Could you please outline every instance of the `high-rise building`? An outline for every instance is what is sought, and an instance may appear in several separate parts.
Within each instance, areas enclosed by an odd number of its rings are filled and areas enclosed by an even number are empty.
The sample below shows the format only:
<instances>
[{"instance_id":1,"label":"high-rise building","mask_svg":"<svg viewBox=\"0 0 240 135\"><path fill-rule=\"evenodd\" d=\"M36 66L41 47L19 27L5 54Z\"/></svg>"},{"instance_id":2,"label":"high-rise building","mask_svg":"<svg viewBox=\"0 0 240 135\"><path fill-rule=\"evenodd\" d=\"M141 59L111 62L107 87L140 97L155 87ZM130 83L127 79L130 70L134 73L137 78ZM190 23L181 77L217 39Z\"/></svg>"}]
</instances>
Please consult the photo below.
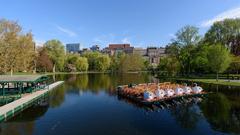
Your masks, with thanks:
<instances>
[{"instance_id":1,"label":"high-rise building","mask_svg":"<svg viewBox=\"0 0 240 135\"><path fill-rule=\"evenodd\" d=\"M78 53L80 50L80 43L73 43L69 44L66 44L66 48L67 52L72 53Z\"/></svg>"}]
</instances>

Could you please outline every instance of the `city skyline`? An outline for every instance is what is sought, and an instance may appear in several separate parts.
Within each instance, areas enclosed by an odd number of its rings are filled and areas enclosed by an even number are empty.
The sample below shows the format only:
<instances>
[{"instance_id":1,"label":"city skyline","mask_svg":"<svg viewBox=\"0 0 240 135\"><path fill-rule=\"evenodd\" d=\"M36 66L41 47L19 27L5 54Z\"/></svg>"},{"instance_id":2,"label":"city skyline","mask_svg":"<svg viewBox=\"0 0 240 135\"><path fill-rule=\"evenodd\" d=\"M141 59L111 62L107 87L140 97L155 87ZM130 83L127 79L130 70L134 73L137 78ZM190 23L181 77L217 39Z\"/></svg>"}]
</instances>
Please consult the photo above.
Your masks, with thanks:
<instances>
[{"instance_id":1,"label":"city skyline","mask_svg":"<svg viewBox=\"0 0 240 135\"><path fill-rule=\"evenodd\" d=\"M119 1L104 0L100 1L93 0L87 1L83 0L79 1L70 0L72 1L37 1L39 2L28 0L21 1L11 0L3 0L1 3L0 14L1 18L18 21L23 27L24 31L32 31L34 38L37 44L41 44L50 39L58 39L63 42L64 45L68 43L81 43L82 47L88 48L97 43L102 49L111 43L129 43L134 46L146 48L148 46L154 45L159 47L165 45L170 42L177 30L186 25L193 25L199 27L200 34L203 35L212 23L227 18L236 18L240 17L240 1L234 0L225 1L223 0L211 0L213 1L202 0L195 1L185 0L178 3L174 0L168 1L160 1L154 0L150 2L142 0L142 1L133 0L129 1L125 0ZM11 9L10 7L5 5L11 5Z\"/></svg>"}]
</instances>

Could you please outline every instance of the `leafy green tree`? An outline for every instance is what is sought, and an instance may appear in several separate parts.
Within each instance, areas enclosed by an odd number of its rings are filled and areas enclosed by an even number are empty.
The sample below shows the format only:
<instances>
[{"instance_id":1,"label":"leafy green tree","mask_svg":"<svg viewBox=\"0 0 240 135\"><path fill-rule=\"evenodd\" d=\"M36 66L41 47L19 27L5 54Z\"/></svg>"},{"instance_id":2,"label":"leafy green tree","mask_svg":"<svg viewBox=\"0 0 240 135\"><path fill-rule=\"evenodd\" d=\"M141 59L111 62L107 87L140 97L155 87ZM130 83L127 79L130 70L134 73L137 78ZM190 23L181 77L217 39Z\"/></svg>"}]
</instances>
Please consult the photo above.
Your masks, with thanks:
<instances>
[{"instance_id":1,"label":"leafy green tree","mask_svg":"<svg viewBox=\"0 0 240 135\"><path fill-rule=\"evenodd\" d=\"M174 42L182 47L183 46L194 45L198 44L199 40L200 42L201 37L199 35L198 28L193 26L188 25L186 26L185 26L178 31L177 32L175 35L176 37L177 38L173 39Z\"/></svg>"},{"instance_id":2,"label":"leafy green tree","mask_svg":"<svg viewBox=\"0 0 240 135\"><path fill-rule=\"evenodd\" d=\"M119 71L120 65L121 60L125 57L125 53L119 53L121 52L117 53L114 55L109 58L111 58L110 67L109 67L112 72L116 72Z\"/></svg>"},{"instance_id":3,"label":"leafy green tree","mask_svg":"<svg viewBox=\"0 0 240 135\"><path fill-rule=\"evenodd\" d=\"M95 64L97 71L106 71L110 66L110 59L108 55L101 55L97 57L95 61Z\"/></svg>"},{"instance_id":4,"label":"leafy green tree","mask_svg":"<svg viewBox=\"0 0 240 135\"><path fill-rule=\"evenodd\" d=\"M180 68L180 64L177 59L176 57L172 56L166 56L168 57L164 57L160 59L160 62L158 66L159 71L163 71L162 72L166 71L170 76L174 76L178 73Z\"/></svg>"},{"instance_id":5,"label":"leafy green tree","mask_svg":"<svg viewBox=\"0 0 240 135\"><path fill-rule=\"evenodd\" d=\"M219 44L215 45L213 45L209 47L207 56L210 69L214 72L216 73L216 79L218 82L218 74L225 71L228 68L231 61L230 53L229 52L226 48Z\"/></svg>"},{"instance_id":6,"label":"leafy green tree","mask_svg":"<svg viewBox=\"0 0 240 135\"><path fill-rule=\"evenodd\" d=\"M207 72L209 68L208 65L208 60L207 56L208 52L208 46L203 44L200 44L199 46L198 44L194 51L193 58L192 56L191 62L193 66L192 68L193 68L195 73L202 73Z\"/></svg>"},{"instance_id":7,"label":"leafy green tree","mask_svg":"<svg viewBox=\"0 0 240 135\"><path fill-rule=\"evenodd\" d=\"M136 71L140 71L140 70L144 69L144 61L145 61L141 55L136 53L134 53L132 54L126 55L121 57L121 58L119 66L119 71L121 72Z\"/></svg>"},{"instance_id":8,"label":"leafy green tree","mask_svg":"<svg viewBox=\"0 0 240 135\"><path fill-rule=\"evenodd\" d=\"M95 62L97 58L101 55L103 55L99 52L95 52L97 51L93 52L85 52L82 56L87 58L89 66L89 70L95 71L96 69L97 71L97 66L95 64L97 63Z\"/></svg>"},{"instance_id":9,"label":"leafy green tree","mask_svg":"<svg viewBox=\"0 0 240 135\"><path fill-rule=\"evenodd\" d=\"M240 55L240 45L239 47L240 41L240 19L225 19L227 20L215 22L207 32L205 35L205 42L206 42L211 45L217 44L221 44L229 48L233 54L238 55Z\"/></svg>"},{"instance_id":10,"label":"leafy green tree","mask_svg":"<svg viewBox=\"0 0 240 135\"><path fill-rule=\"evenodd\" d=\"M181 67L181 69L183 73L187 73L189 75L192 69L191 70L192 65L192 61L191 60L194 54L193 53L195 49L197 44L200 42L201 38L198 32L198 28L193 26L188 25L182 28L175 34L176 38L174 39L173 40L172 46L169 47L171 48L165 51L169 51L173 56L173 54L177 56L174 56L179 60Z\"/></svg>"},{"instance_id":11,"label":"leafy green tree","mask_svg":"<svg viewBox=\"0 0 240 135\"><path fill-rule=\"evenodd\" d=\"M237 74L239 73L240 67L240 56L238 56L232 55L231 58L232 60L229 69L230 67L230 71L231 70Z\"/></svg>"},{"instance_id":12,"label":"leafy green tree","mask_svg":"<svg viewBox=\"0 0 240 135\"><path fill-rule=\"evenodd\" d=\"M87 58L83 57L78 57L76 61L76 67L78 71L87 71L88 69L88 65L89 67L88 62Z\"/></svg>"},{"instance_id":13,"label":"leafy green tree","mask_svg":"<svg viewBox=\"0 0 240 135\"><path fill-rule=\"evenodd\" d=\"M58 40L51 40L47 41L44 45L44 48L45 46L48 53L48 57L49 56L53 63L53 72L55 72L57 68L58 71L62 71L64 66L65 56L65 52L64 45Z\"/></svg>"}]
</instances>

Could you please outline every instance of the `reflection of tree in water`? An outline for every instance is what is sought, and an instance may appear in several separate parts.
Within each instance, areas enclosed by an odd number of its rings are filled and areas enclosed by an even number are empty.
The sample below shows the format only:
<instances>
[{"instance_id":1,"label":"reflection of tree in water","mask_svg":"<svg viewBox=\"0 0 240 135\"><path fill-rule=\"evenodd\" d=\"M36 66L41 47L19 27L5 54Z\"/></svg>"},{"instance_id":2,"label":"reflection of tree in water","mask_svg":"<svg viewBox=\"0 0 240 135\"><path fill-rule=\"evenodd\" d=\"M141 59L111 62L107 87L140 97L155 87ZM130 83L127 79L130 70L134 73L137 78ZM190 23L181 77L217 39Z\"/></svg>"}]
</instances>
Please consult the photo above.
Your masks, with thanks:
<instances>
[{"instance_id":1,"label":"reflection of tree in water","mask_svg":"<svg viewBox=\"0 0 240 135\"><path fill-rule=\"evenodd\" d=\"M208 122L210 123L213 129L219 131L228 133L232 133L239 134L240 132L240 105L233 105L229 99L224 95L220 93L215 93L217 94L213 94L209 95L208 99L205 100L200 106L203 113Z\"/></svg>"},{"instance_id":2,"label":"reflection of tree in water","mask_svg":"<svg viewBox=\"0 0 240 135\"><path fill-rule=\"evenodd\" d=\"M170 111L172 115L175 119L177 123L178 122L179 123L181 127L189 129L195 129L197 124L202 117L200 113L199 108L196 104L183 104L179 105L172 109L170 109Z\"/></svg>"},{"instance_id":3,"label":"reflection of tree in water","mask_svg":"<svg viewBox=\"0 0 240 135\"><path fill-rule=\"evenodd\" d=\"M0 135L23 135L21 134L26 135L32 135L33 133L35 124L34 121L29 121L31 122L17 123L2 123L0 126Z\"/></svg>"},{"instance_id":4,"label":"reflection of tree in water","mask_svg":"<svg viewBox=\"0 0 240 135\"><path fill-rule=\"evenodd\" d=\"M117 77L118 77L117 80L117 85L123 85L131 83L139 84L140 83L145 83L149 82L151 78L149 74L145 73L137 74L133 73L135 74L131 73L127 73L125 74L114 75Z\"/></svg>"},{"instance_id":5,"label":"reflection of tree in water","mask_svg":"<svg viewBox=\"0 0 240 135\"><path fill-rule=\"evenodd\" d=\"M65 75L65 81L66 79L65 85L66 90L76 90L74 91L85 90L90 91L93 93L97 93L101 90L103 90L107 92L108 94L113 95L115 94L116 88L119 85L127 84L132 83L144 83L150 81L149 74L108 74L100 73L98 74L77 74Z\"/></svg>"},{"instance_id":6,"label":"reflection of tree in water","mask_svg":"<svg viewBox=\"0 0 240 135\"><path fill-rule=\"evenodd\" d=\"M52 108L58 107L64 102L65 98L65 85L60 85L62 86L57 87L55 90L51 91L49 98L49 103L50 107L54 107Z\"/></svg>"},{"instance_id":7,"label":"reflection of tree in water","mask_svg":"<svg viewBox=\"0 0 240 135\"><path fill-rule=\"evenodd\" d=\"M0 127L0 135L18 135L22 134L27 135L32 135L34 130L35 124L34 120L38 119L44 115L48 109L48 106L33 106L25 110L19 114L15 117L12 118L5 123L2 123ZM9 132L10 131L12 132Z\"/></svg>"}]
</instances>

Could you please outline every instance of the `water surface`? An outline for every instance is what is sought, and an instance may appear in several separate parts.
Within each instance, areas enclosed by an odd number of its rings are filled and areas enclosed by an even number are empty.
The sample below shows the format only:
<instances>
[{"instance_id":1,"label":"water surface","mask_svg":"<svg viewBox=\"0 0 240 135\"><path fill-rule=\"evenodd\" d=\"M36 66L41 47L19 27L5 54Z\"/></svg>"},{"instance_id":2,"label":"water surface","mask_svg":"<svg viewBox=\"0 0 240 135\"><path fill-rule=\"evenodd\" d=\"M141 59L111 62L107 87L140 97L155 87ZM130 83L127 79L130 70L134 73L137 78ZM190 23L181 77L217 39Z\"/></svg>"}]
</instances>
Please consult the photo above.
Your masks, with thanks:
<instances>
[{"instance_id":1,"label":"water surface","mask_svg":"<svg viewBox=\"0 0 240 135\"><path fill-rule=\"evenodd\" d=\"M184 135L193 134L240 134L240 91L238 87L234 87L210 85L201 84L206 90L214 92L200 102L196 103L185 103L180 105L162 109L154 107L143 107L128 101L117 96L115 88L119 85L133 83L157 82L157 80L149 74L123 74L119 75L101 74L81 74L77 75L74 74L70 75L61 75L51 76L55 80L62 80L66 81L63 85L55 89L47 99L47 105L36 105L28 109L6 122L0 124L0 135L74 135L79 134L88 135L92 134L103 135L123 135L127 134L131 135L172 134Z\"/></svg>"}]
</instances>

